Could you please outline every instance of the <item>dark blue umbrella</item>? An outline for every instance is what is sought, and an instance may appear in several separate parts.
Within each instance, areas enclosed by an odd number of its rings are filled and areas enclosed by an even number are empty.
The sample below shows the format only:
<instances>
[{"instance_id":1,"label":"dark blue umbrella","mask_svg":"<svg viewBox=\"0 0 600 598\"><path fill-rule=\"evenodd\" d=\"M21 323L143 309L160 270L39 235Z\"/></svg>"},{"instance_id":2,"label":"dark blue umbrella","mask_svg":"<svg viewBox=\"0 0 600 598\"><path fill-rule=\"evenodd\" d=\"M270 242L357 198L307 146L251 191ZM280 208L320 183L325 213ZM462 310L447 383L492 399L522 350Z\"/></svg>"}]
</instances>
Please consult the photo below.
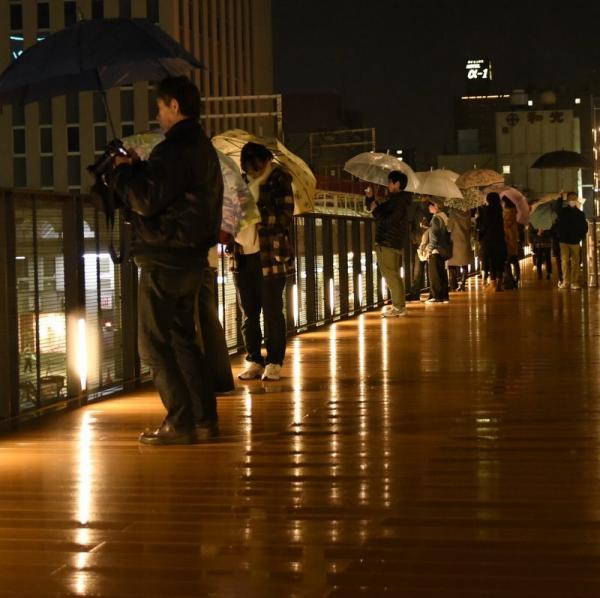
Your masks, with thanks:
<instances>
[{"instance_id":1,"label":"dark blue umbrella","mask_svg":"<svg viewBox=\"0 0 600 598\"><path fill-rule=\"evenodd\" d=\"M103 93L110 88L131 84L138 81L157 81L167 76L181 75L193 68L202 68L202 64L164 31L146 19L99 19L81 21L74 25L54 33L28 49L0 75L0 104L22 104L81 91L98 91Z\"/></svg>"}]
</instances>

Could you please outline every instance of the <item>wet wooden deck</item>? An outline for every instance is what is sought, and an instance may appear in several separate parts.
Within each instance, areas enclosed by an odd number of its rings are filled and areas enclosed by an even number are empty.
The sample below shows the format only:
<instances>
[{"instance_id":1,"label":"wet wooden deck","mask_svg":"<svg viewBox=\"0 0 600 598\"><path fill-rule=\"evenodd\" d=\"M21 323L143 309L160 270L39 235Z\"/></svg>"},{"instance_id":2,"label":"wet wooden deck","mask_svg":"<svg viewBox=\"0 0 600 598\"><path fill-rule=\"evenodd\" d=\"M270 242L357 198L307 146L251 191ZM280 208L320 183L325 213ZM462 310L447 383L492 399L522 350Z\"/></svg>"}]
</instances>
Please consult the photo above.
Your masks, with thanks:
<instances>
[{"instance_id":1,"label":"wet wooden deck","mask_svg":"<svg viewBox=\"0 0 600 598\"><path fill-rule=\"evenodd\" d=\"M140 430L161 420L159 400L153 392L97 404L0 439L0 596L40 598L60 596L161 597L399 596L408 597L571 597L600 596L600 331L597 291L564 293L531 277L520 292L486 293L473 284L469 293L453 296L451 305L411 306L408 319L387 321L372 313L292 340L284 379L277 383L252 382L240 386L237 395L219 398L223 436L218 442L190 447L142 448L135 441Z\"/></svg>"}]
</instances>

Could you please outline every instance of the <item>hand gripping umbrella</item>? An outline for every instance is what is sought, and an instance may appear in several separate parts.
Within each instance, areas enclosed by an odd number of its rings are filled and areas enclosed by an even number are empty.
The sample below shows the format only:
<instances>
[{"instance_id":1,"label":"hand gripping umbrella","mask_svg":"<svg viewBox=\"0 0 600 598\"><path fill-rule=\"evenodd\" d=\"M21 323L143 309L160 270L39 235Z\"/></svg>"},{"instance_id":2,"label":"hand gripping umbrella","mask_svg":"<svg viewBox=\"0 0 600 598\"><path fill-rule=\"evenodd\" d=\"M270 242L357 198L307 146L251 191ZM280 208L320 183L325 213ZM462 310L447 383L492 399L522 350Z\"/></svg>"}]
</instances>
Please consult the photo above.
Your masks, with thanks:
<instances>
[{"instance_id":1,"label":"hand gripping umbrella","mask_svg":"<svg viewBox=\"0 0 600 598\"><path fill-rule=\"evenodd\" d=\"M202 64L159 27L144 19L98 19L81 21L51 35L29 48L0 75L0 104L23 104L79 91L98 91L102 94L112 132L116 138L115 130L106 104L105 91L110 88L132 84L138 81L157 81L167 76L181 75L193 68L202 68Z\"/></svg>"}]
</instances>

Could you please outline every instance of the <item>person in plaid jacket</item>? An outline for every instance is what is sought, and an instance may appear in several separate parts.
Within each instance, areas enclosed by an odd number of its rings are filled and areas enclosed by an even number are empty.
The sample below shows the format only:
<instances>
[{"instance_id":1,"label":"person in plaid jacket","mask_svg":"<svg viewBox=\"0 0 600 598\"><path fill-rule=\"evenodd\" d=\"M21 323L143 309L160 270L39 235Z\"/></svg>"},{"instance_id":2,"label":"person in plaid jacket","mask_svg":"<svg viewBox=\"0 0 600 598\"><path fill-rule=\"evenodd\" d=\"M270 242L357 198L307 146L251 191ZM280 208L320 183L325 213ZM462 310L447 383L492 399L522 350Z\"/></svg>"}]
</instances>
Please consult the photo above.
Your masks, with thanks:
<instances>
[{"instance_id":1,"label":"person in plaid jacket","mask_svg":"<svg viewBox=\"0 0 600 598\"><path fill-rule=\"evenodd\" d=\"M256 200L262 222L245 227L236 237L230 264L233 271L240 307L243 313L242 332L247 353L248 368L238 377L244 381L259 378L265 380L279 380L286 349L286 324L283 309L283 296L287 277L294 274L294 261L293 246L290 234L294 209L292 178L286 170L273 162L273 154L265 146L255 143L248 143L242 148L241 165L249 180L249 188ZM260 321L261 310L264 318L265 330L266 360L261 354L262 336Z\"/></svg>"}]
</instances>

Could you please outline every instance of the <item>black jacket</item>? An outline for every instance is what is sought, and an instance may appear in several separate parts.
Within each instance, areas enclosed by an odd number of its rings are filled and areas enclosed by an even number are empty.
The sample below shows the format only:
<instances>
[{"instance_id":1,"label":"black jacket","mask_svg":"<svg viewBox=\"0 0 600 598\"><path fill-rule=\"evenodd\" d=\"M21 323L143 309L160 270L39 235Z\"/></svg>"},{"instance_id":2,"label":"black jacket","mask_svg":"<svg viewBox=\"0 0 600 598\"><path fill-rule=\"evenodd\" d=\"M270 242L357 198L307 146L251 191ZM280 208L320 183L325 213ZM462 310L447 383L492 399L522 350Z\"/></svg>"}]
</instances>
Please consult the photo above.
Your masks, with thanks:
<instances>
[{"instance_id":1,"label":"black jacket","mask_svg":"<svg viewBox=\"0 0 600 598\"><path fill-rule=\"evenodd\" d=\"M586 236L588 229L588 225L584 213L576 207L571 207L567 206L562 208L559 212L557 226L556 225L559 241L562 243L574 245L579 244Z\"/></svg>"},{"instance_id":2,"label":"black jacket","mask_svg":"<svg viewBox=\"0 0 600 598\"><path fill-rule=\"evenodd\" d=\"M165 140L154 148L147 162L139 161L130 166L125 164L117 168L112 182L113 188L130 212L130 220L133 231L132 254L139 265L162 265L166 267L186 268L201 264L211 246L217 243L222 216L223 184L220 165L216 152L199 123L190 118L176 124L167 132Z\"/></svg>"},{"instance_id":3,"label":"black jacket","mask_svg":"<svg viewBox=\"0 0 600 598\"><path fill-rule=\"evenodd\" d=\"M409 218L408 209L411 203L411 194L404 192L390 194L387 200L376 207L372 212L373 216L377 222L375 240L378 245L403 250L407 242L409 231Z\"/></svg>"}]
</instances>

